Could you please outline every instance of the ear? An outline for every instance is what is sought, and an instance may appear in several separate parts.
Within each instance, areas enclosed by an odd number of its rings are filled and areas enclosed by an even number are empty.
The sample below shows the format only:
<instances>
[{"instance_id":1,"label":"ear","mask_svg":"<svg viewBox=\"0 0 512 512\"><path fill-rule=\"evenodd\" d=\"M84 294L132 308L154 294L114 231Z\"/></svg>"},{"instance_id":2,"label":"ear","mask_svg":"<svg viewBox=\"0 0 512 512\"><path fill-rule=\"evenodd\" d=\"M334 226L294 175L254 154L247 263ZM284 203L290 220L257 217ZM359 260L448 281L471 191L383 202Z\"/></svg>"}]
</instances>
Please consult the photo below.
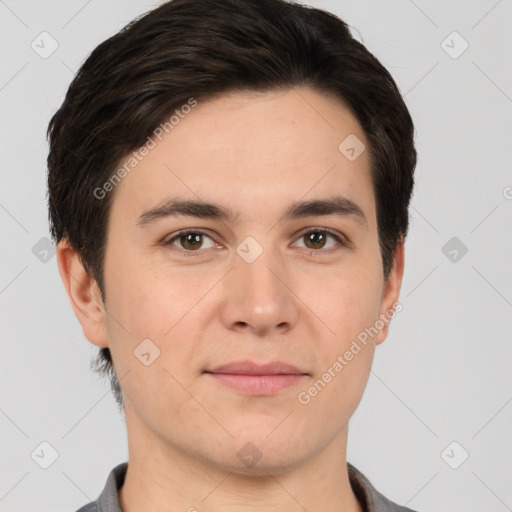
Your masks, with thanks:
<instances>
[{"instance_id":1,"label":"ear","mask_svg":"<svg viewBox=\"0 0 512 512\"><path fill-rule=\"evenodd\" d=\"M404 262L405 258L404 249L404 241L403 237L395 252L393 263L390 273L384 287L382 295L379 319L383 322L384 326L374 338L375 345L382 343L387 337L389 329L389 324L394 316L402 309L402 305L398 303L399 298L404 269Z\"/></svg>"},{"instance_id":2,"label":"ear","mask_svg":"<svg viewBox=\"0 0 512 512\"><path fill-rule=\"evenodd\" d=\"M108 340L106 326L106 316L104 306L99 288L95 280L86 271L76 251L72 248L67 240L63 240L57 244L57 260L59 271L72 307L76 316L82 327L84 335L90 342L99 347L108 347Z\"/></svg>"}]
</instances>

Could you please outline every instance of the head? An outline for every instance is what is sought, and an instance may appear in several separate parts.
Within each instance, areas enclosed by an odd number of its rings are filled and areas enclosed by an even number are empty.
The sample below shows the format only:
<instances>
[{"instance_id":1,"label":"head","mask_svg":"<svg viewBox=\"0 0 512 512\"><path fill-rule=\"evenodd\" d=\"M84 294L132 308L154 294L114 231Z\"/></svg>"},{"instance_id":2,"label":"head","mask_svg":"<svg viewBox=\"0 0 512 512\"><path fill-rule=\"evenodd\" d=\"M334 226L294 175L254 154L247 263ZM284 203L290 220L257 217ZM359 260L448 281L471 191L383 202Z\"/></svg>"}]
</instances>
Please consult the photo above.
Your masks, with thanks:
<instances>
[{"instance_id":1,"label":"head","mask_svg":"<svg viewBox=\"0 0 512 512\"><path fill-rule=\"evenodd\" d=\"M403 252L416 158L411 117L390 74L364 46L351 36L348 26L336 16L314 8L280 0L172 0L141 17L98 46L80 68L48 130L50 146L48 161L49 213L52 234L59 246L59 267L76 314L88 339L100 349L94 368L110 377L115 398L168 440L202 449L192 426L183 434L166 433L164 424L203 414L191 396L212 408L217 397L217 415L238 442L261 438L288 408L291 395L302 391L315 400L295 399L295 424L300 430L323 429L303 450L320 449L342 428L359 403L370 370L374 347L388 336L388 323L369 338L355 358L338 372L331 368L339 355L351 349L353 340L396 305L403 271ZM247 406L247 399L210 380L208 370L240 358L261 361L280 359L298 366L307 375L300 386ZM330 368L331 380L321 393L306 392ZM139 347L157 357L147 366L136 357ZM324 408L340 399L339 413L328 419ZM281 445L276 435L276 457L289 433L283 425ZM337 216L324 202L339 198ZM315 231L311 227L325 228L339 237ZM186 201L209 203L199 207ZM175 235L186 227L191 233Z\"/></svg>"}]
</instances>

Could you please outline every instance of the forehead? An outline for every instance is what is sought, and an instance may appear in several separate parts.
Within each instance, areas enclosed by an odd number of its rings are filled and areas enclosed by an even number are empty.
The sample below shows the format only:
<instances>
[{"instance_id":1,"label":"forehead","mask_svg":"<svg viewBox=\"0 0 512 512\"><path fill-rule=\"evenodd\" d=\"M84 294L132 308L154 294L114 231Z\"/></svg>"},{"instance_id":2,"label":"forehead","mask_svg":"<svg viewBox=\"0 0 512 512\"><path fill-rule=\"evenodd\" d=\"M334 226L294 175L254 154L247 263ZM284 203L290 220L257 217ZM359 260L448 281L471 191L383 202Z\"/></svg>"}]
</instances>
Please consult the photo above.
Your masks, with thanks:
<instances>
[{"instance_id":1,"label":"forehead","mask_svg":"<svg viewBox=\"0 0 512 512\"><path fill-rule=\"evenodd\" d=\"M283 208L300 200L337 195L342 195L359 204L370 219L374 216L373 193L370 176L368 151L364 150L355 160L347 158L345 141L360 143L356 150L368 145L363 130L348 108L339 100L318 93L308 88L302 87L286 91L248 92L233 92L210 100L198 101L194 108L182 110L181 115L173 117L173 126L157 136L152 135L153 146L115 188L116 199L111 210L122 209L134 217L170 196L187 197L226 205L237 214L262 217L276 206Z\"/></svg>"}]
</instances>

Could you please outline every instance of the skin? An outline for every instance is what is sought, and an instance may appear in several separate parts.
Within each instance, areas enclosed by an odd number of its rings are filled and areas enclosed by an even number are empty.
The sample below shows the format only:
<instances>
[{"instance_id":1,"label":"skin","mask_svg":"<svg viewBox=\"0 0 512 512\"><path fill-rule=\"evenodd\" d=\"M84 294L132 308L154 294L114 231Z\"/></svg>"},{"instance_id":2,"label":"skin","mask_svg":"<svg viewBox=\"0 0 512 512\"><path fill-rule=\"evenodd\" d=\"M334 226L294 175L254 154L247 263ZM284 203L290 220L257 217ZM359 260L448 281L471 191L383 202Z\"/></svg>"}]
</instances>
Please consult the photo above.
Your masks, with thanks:
<instances>
[{"instance_id":1,"label":"skin","mask_svg":"<svg viewBox=\"0 0 512 512\"><path fill-rule=\"evenodd\" d=\"M117 185L110 215L104 268L106 304L102 304L97 284L86 274L74 250L64 241L58 245L58 266L73 308L88 340L98 347L109 347L124 395L129 449L129 469L119 496L124 512L205 510L210 511L363 511L350 486L346 464L348 422L360 401L369 376L375 347L387 338L389 322L306 406L297 401L298 394L312 386L348 348L356 337L398 302L404 266L404 244L398 247L389 279L384 281L378 238L375 199L370 178L368 150L350 162L337 147L351 133L369 146L359 123L341 102L305 87L284 91L231 93L200 103ZM219 383L203 370L245 358L261 363L279 360L295 365L308 374L295 385L268 396L250 396ZM239 214L235 223L183 216L163 218L142 228L136 224L140 214L174 195L223 204ZM321 216L282 221L283 210L295 201L326 198L336 193L357 202L367 219L366 227L353 217ZM208 231L200 243L192 246L182 239L167 247L158 243L186 227ZM160 348L160 356L146 367L132 351L147 337ZM308 228L328 228L351 242L343 247L330 237L324 243L308 244ZM256 239L264 253L248 264L235 250L248 235ZM261 452L261 460L249 468L236 454L249 441ZM197 256L181 255L178 250L193 252Z\"/></svg>"}]
</instances>

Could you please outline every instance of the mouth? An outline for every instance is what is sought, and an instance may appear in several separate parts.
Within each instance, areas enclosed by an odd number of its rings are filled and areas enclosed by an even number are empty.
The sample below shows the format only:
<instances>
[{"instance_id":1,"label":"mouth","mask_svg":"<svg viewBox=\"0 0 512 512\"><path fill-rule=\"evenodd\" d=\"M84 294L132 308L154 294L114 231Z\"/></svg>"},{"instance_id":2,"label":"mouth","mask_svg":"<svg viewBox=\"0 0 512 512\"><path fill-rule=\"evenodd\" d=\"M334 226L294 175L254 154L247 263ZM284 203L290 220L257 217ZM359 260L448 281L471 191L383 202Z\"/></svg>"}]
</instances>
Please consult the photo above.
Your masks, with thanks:
<instances>
[{"instance_id":1,"label":"mouth","mask_svg":"<svg viewBox=\"0 0 512 512\"><path fill-rule=\"evenodd\" d=\"M204 372L204 373L223 385L236 390L245 394L259 396L268 396L273 395L282 390L290 387L296 385L305 378L309 376L309 374L292 365L279 361L275 361L264 364L260 364L248 360L244 361L237 361L226 364Z\"/></svg>"}]
</instances>

